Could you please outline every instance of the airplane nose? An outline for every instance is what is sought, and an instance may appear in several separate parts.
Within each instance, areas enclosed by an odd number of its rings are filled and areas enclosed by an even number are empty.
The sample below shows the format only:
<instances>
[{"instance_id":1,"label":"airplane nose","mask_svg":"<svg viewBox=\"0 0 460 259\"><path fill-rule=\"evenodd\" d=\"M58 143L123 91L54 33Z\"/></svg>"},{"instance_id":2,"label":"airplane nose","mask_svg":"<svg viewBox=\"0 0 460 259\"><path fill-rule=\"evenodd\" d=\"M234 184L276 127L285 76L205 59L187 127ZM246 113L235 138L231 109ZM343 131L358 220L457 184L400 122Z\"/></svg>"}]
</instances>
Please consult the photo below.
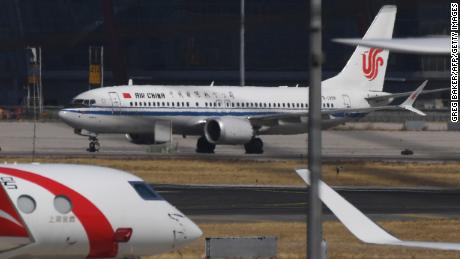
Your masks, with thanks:
<instances>
[{"instance_id":1,"label":"airplane nose","mask_svg":"<svg viewBox=\"0 0 460 259\"><path fill-rule=\"evenodd\" d=\"M60 110L58 113L59 118L64 121L67 121L68 117L68 113L70 112L64 110Z\"/></svg>"},{"instance_id":2,"label":"airplane nose","mask_svg":"<svg viewBox=\"0 0 460 259\"><path fill-rule=\"evenodd\" d=\"M73 127L74 121L73 117L70 111L66 111L64 108L62 111L61 109L58 113L59 118L68 125Z\"/></svg>"},{"instance_id":3,"label":"airplane nose","mask_svg":"<svg viewBox=\"0 0 460 259\"><path fill-rule=\"evenodd\" d=\"M202 230L193 222L190 219L186 227L186 230L187 236L189 240L195 240L201 237L203 234Z\"/></svg>"}]
</instances>

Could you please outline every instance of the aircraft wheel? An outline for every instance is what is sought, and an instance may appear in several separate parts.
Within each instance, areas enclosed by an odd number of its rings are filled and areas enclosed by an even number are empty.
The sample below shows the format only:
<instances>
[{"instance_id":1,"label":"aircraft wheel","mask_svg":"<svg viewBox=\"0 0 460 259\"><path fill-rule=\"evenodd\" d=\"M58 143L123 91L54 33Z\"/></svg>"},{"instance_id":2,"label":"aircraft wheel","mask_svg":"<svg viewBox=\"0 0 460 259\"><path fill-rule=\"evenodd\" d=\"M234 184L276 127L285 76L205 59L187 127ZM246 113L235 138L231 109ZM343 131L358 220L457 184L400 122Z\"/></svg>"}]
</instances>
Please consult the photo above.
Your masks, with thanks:
<instances>
[{"instance_id":1,"label":"aircraft wheel","mask_svg":"<svg viewBox=\"0 0 460 259\"><path fill-rule=\"evenodd\" d=\"M211 143L207 141L206 137L202 136L198 139L197 144L196 153L214 153L215 147L216 145Z\"/></svg>"},{"instance_id":2,"label":"aircraft wheel","mask_svg":"<svg viewBox=\"0 0 460 259\"><path fill-rule=\"evenodd\" d=\"M249 142L244 145L246 152L246 154L263 154L263 141L259 138L254 138Z\"/></svg>"},{"instance_id":3,"label":"aircraft wheel","mask_svg":"<svg viewBox=\"0 0 460 259\"><path fill-rule=\"evenodd\" d=\"M99 142L95 141L91 141L89 144L89 148L86 150L89 152L98 152L100 148L100 146Z\"/></svg>"}]
</instances>

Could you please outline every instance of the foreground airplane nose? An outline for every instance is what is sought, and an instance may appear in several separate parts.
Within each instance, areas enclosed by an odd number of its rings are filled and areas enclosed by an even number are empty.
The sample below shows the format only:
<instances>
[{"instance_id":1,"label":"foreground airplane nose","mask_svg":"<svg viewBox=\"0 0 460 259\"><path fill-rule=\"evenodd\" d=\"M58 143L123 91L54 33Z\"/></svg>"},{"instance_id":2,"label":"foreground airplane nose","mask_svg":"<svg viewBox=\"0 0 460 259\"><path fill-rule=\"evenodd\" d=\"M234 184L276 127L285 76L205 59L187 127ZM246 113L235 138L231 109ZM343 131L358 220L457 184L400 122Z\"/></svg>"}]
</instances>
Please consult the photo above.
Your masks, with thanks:
<instances>
[{"instance_id":1,"label":"foreground airplane nose","mask_svg":"<svg viewBox=\"0 0 460 259\"><path fill-rule=\"evenodd\" d=\"M201 237L203 233L199 227L194 223L190 220L189 221L186 227L186 229L187 237L190 241L195 240Z\"/></svg>"}]
</instances>

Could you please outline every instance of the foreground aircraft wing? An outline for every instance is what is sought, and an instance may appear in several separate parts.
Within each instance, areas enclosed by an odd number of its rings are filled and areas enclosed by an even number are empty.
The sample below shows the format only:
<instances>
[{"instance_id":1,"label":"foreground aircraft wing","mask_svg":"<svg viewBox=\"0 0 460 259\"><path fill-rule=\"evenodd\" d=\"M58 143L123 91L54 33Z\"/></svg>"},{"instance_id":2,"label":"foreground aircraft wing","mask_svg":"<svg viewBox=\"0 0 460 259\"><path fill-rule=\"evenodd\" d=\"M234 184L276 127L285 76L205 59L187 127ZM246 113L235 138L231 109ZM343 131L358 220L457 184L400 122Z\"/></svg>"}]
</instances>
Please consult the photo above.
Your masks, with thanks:
<instances>
[{"instance_id":1,"label":"foreground aircraft wing","mask_svg":"<svg viewBox=\"0 0 460 259\"><path fill-rule=\"evenodd\" d=\"M319 184L319 196L322 201L334 214L355 237L365 243L383 245L391 245L407 247L422 248L445 250L453 250L460 251L460 243L433 242L415 241L407 241L398 239L379 226L341 196L324 182L320 181ZM295 172L310 186L310 175L308 169L300 169Z\"/></svg>"},{"instance_id":2,"label":"foreground aircraft wing","mask_svg":"<svg viewBox=\"0 0 460 259\"><path fill-rule=\"evenodd\" d=\"M397 110L404 109L418 114L424 117L426 114L419 110L413 107L413 105L418 96L421 94L428 81L424 81L417 89L409 93L409 97L400 105L393 105L375 106L363 108L352 108L330 109L325 109L321 110L322 115L350 115L362 113L367 113L375 111L384 110ZM264 122L275 120L293 120L295 119L300 120L301 117L307 117L309 112L300 112L298 113L284 113L271 115L252 117L249 118L253 123L258 124L264 124Z\"/></svg>"},{"instance_id":3,"label":"foreground aircraft wing","mask_svg":"<svg viewBox=\"0 0 460 259\"><path fill-rule=\"evenodd\" d=\"M367 47L376 48L387 49L393 52L407 53L424 54L446 55L450 53L450 44L449 37L421 37L419 38L409 38L387 39L372 39L350 38L340 38L332 40L335 42L353 46L358 46L358 45Z\"/></svg>"}]
</instances>

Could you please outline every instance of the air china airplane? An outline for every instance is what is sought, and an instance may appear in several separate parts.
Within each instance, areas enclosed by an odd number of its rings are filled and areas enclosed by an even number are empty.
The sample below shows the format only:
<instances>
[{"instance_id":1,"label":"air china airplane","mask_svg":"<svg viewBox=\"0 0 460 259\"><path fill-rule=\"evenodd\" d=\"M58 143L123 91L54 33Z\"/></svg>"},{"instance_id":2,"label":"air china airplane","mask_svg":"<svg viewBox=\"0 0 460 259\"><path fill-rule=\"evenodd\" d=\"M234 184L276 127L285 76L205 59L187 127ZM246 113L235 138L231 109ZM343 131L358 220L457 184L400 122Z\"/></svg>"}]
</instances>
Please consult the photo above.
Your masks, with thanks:
<instances>
[{"instance_id":1,"label":"air china airplane","mask_svg":"<svg viewBox=\"0 0 460 259\"><path fill-rule=\"evenodd\" d=\"M92 166L53 164L17 164L0 166L0 258L135 258L141 256L154 255L180 248L201 236L202 232L194 223L156 193L152 188L139 178L126 172L107 168Z\"/></svg>"},{"instance_id":2,"label":"air china airplane","mask_svg":"<svg viewBox=\"0 0 460 259\"><path fill-rule=\"evenodd\" d=\"M71 107L60 110L59 115L62 120L75 129L75 133L89 137L90 143L89 151L96 152L99 146L97 135L103 133L124 133L131 142L138 144L153 144L168 141L170 132L178 134L199 136L196 151L200 153L213 153L217 144L243 144L247 153L263 153L263 141L257 136L272 134L300 134L306 132L308 111L308 88L288 87L173 86L155 85L134 86L130 84L126 86L105 87L84 92L73 99ZM327 128L363 116L372 111L388 109L405 109L424 114L411 106L416 96L410 92L394 94L382 92L389 52L385 50L358 46L341 72L336 76L322 82L322 102L323 126ZM391 38L396 14L396 6L384 6L378 13L363 39L376 38ZM404 105L388 106L395 97L410 96ZM416 91L417 96L424 85Z\"/></svg>"}]
</instances>

